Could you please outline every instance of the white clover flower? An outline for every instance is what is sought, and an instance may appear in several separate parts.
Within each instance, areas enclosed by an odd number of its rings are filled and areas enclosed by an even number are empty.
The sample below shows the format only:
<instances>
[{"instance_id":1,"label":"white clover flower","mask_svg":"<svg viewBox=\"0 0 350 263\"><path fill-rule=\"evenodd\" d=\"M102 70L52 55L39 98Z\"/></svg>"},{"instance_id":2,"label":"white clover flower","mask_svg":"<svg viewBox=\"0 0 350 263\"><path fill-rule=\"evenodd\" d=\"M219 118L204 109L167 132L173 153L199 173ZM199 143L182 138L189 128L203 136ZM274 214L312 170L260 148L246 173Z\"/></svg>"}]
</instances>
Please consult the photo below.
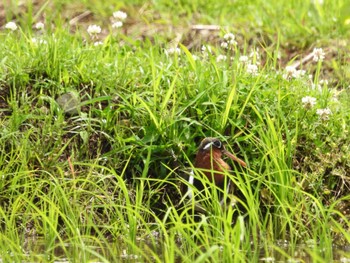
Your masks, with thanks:
<instances>
[{"instance_id":1,"label":"white clover flower","mask_svg":"<svg viewBox=\"0 0 350 263\"><path fill-rule=\"evenodd\" d=\"M253 50L249 55L249 57L254 59L258 61L260 60L260 58L259 49L255 49L257 50Z\"/></svg>"},{"instance_id":2,"label":"white clover flower","mask_svg":"<svg viewBox=\"0 0 350 263\"><path fill-rule=\"evenodd\" d=\"M340 260L341 263L349 263L350 262L350 258L348 257L349 258L345 257L341 257Z\"/></svg>"},{"instance_id":3,"label":"white clover flower","mask_svg":"<svg viewBox=\"0 0 350 263\"><path fill-rule=\"evenodd\" d=\"M193 60L195 61L199 60L199 57L196 55L192 55Z\"/></svg>"},{"instance_id":4,"label":"white clover flower","mask_svg":"<svg viewBox=\"0 0 350 263\"><path fill-rule=\"evenodd\" d=\"M250 75L256 76L258 73L258 69L257 65L253 64L248 64L246 69L247 73L252 74Z\"/></svg>"},{"instance_id":5,"label":"white clover flower","mask_svg":"<svg viewBox=\"0 0 350 263\"><path fill-rule=\"evenodd\" d=\"M284 75L283 73L283 78L287 80L291 79L295 73L296 71L296 69L292 66L286 66L285 71Z\"/></svg>"},{"instance_id":6,"label":"white clover flower","mask_svg":"<svg viewBox=\"0 0 350 263\"><path fill-rule=\"evenodd\" d=\"M228 41L233 40L235 39L235 35L231 33L226 33L223 38Z\"/></svg>"},{"instance_id":7,"label":"white clover flower","mask_svg":"<svg viewBox=\"0 0 350 263\"><path fill-rule=\"evenodd\" d=\"M325 57L325 53L322 48L314 48L312 53L313 59L313 61L317 62L319 61L323 61Z\"/></svg>"},{"instance_id":8,"label":"white clover flower","mask_svg":"<svg viewBox=\"0 0 350 263\"><path fill-rule=\"evenodd\" d=\"M40 22L39 22L35 24L35 28L38 30L43 30L44 28L44 23Z\"/></svg>"},{"instance_id":9,"label":"white clover flower","mask_svg":"<svg viewBox=\"0 0 350 263\"><path fill-rule=\"evenodd\" d=\"M138 255L134 254L129 254L126 249L123 249L121 254L120 257L124 259L136 260L140 257Z\"/></svg>"},{"instance_id":10,"label":"white clover flower","mask_svg":"<svg viewBox=\"0 0 350 263\"><path fill-rule=\"evenodd\" d=\"M101 27L97 25L89 25L88 30L87 28L87 32L90 34L88 35L95 35L101 33Z\"/></svg>"},{"instance_id":11,"label":"white clover flower","mask_svg":"<svg viewBox=\"0 0 350 263\"><path fill-rule=\"evenodd\" d=\"M5 26L6 29L9 29L13 31L17 30L18 27L17 27L16 23L11 21L11 22L6 23Z\"/></svg>"},{"instance_id":12,"label":"white clover flower","mask_svg":"<svg viewBox=\"0 0 350 263\"><path fill-rule=\"evenodd\" d=\"M228 34L225 34L223 38L224 38L225 41L221 43L221 47L225 49L229 49L231 46L236 45L237 45L237 42L235 40L235 35L231 33L226 33Z\"/></svg>"},{"instance_id":13,"label":"white clover flower","mask_svg":"<svg viewBox=\"0 0 350 263\"><path fill-rule=\"evenodd\" d=\"M95 41L93 45L95 46L99 46L104 44L103 43L102 41L97 41L96 42Z\"/></svg>"},{"instance_id":14,"label":"white clover flower","mask_svg":"<svg viewBox=\"0 0 350 263\"><path fill-rule=\"evenodd\" d=\"M34 37L32 39L31 37L31 42L36 45L48 44L47 43L47 41L43 39L39 39Z\"/></svg>"},{"instance_id":15,"label":"white clover flower","mask_svg":"<svg viewBox=\"0 0 350 263\"><path fill-rule=\"evenodd\" d=\"M217 62L226 61L227 60L227 56L223 55L221 55L221 54L217 56L216 60Z\"/></svg>"},{"instance_id":16,"label":"white clover flower","mask_svg":"<svg viewBox=\"0 0 350 263\"><path fill-rule=\"evenodd\" d=\"M113 12L113 17L118 20L121 21L125 20L127 18L127 14L125 12L121 11L117 11Z\"/></svg>"},{"instance_id":17,"label":"white clover flower","mask_svg":"<svg viewBox=\"0 0 350 263\"><path fill-rule=\"evenodd\" d=\"M329 117L332 113L330 109L329 108L325 108L323 109L317 109L316 114L319 115L320 119L323 121L329 120Z\"/></svg>"},{"instance_id":18,"label":"white clover flower","mask_svg":"<svg viewBox=\"0 0 350 263\"><path fill-rule=\"evenodd\" d=\"M169 48L166 50L165 51L166 54L169 55L175 54L180 55L181 53L181 49L177 47L172 47L170 48Z\"/></svg>"},{"instance_id":19,"label":"white clover flower","mask_svg":"<svg viewBox=\"0 0 350 263\"><path fill-rule=\"evenodd\" d=\"M235 35L231 33L228 33L224 35L224 38L228 44L232 45L236 45L237 43L235 40Z\"/></svg>"},{"instance_id":20,"label":"white clover flower","mask_svg":"<svg viewBox=\"0 0 350 263\"><path fill-rule=\"evenodd\" d=\"M328 85L329 83L330 82L326 79L321 79L320 81L319 79L319 84L321 85L325 84L323 85Z\"/></svg>"},{"instance_id":21,"label":"white clover flower","mask_svg":"<svg viewBox=\"0 0 350 263\"><path fill-rule=\"evenodd\" d=\"M274 262L277 260L273 257L265 257L258 259L261 261L270 262Z\"/></svg>"},{"instance_id":22,"label":"white clover flower","mask_svg":"<svg viewBox=\"0 0 350 263\"><path fill-rule=\"evenodd\" d=\"M239 62L243 63L247 63L249 60L248 56L243 55L239 57Z\"/></svg>"},{"instance_id":23,"label":"white clover flower","mask_svg":"<svg viewBox=\"0 0 350 263\"><path fill-rule=\"evenodd\" d=\"M203 45L201 49L203 53L204 52L208 52L211 53L212 51L210 46L207 46Z\"/></svg>"},{"instance_id":24,"label":"white clover flower","mask_svg":"<svg viewBox=\"0 0 350 263\"><path fill-rule=\"evenodd\" d=\"M295 70L292 75L294 78L299 79L304 76L306 72L304 71L306 70Z\"/></svg>"},{"instance_id":25,"label":"white clover flower","mask_svg":"<svg viewBox=\"0 0 350 263\"><path fill-rule=\"evenodd\" d=\"M307 97L303 97L302 100L303 107L306 109L310 109L314 107L316 103L316 98L309 96L305 96Z\"/></svg>"},{"instance_id":26,"label":"white clover flower","mask_svg":"<svg viewBox=\"0 0 350 263\"><path fill-rule=\"evenodd\" d=\"M119 21L115 21L117 22L112 23L112 28L119 28L123 26L123 22Z\"/></svg>"},{"instance_id":27,"label":"white clover flower","mask_svg":"<svg viewBox=\"0 0 350 263\"><path fill-rule=\"evenodd\" d=\"M236 44L238 43L234 40L231 40L227 43L230 44L232 46L238 45Z\"/></svg>"},{"instance_id":28,"label":"white clover flower","mask_svg":"<svg viewBox=\"0 0 350 263\"><path fill-rule=\"evenodd\" d=\"M228 43L226 42L222 42L221 45L222 48L227 49L228 47Z\"/></svg>"},{"instance_id":29,"label":"white clover flower","mask_svg":"<svg viewBox=\"0 0 350 263\"><path fill-rule=\"evenodd\" d=\"M203 54L206 55L213 53L212 52L212 50L210 46L207 46L203 45L201 49Z\"/></svg>"}]
</instances>

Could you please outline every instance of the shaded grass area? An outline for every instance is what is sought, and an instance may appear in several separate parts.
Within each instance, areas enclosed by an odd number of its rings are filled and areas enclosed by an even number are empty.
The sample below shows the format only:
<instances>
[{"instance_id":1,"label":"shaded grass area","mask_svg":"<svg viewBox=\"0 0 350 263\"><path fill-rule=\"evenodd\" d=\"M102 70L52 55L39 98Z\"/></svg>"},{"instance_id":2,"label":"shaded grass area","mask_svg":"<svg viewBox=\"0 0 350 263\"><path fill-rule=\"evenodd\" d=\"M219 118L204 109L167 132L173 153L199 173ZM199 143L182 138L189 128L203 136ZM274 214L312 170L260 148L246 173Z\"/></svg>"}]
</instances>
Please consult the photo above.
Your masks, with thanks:
<instances>
[{"instance_id":1,"label":"shaded grass area","mask_svg":"<svg viewBox=\"0 0 350 263\"><path fill-rule=\"evenodd\" d=\"M348 244L349 178L349 81L347 73L348 63L346 10L344 1L327 2L322 5L295 1L275 3L260 1L227 4L220 1L206 5L199 1L177 3L176 8L167 2L139 2L110 6L97 2L36 2L32 5L19 6L11 2L5 10L7 21L15 19L21 29L13 32L2 28L0 50L1 63L0 116L0 156L1 178L0 187L1 241L4 260L45 259L64 257L89 260L95 258L102 261L140 258L144 261L173 262L177 260L202 262L226 258L237 262L270 256L269 248L277 240L287 239L293 249L299 242L308 244L306 253L319 262L334 258L331 248L334 244ZM245 171L233 165L234 174L227 174L236 185L233 199L236 205L223 212L215 197L207 203L208 215L193 216L193 204L184 205L182 194L197 146L204 136L220 137L228 147L250 165ZM39 237L45 239L46 255L28 255L20 249L28 237ZM68 114L56 99L72 91L78 98L76 114ZM121 29L111 29L109 17L118 7L130 14ZM237 45L228 50L221 47L226 32L235 32ZM324 59L316 62L311 58L305 60L315 47L323 47L326 52ZM85 29L91 23L104 25L101 33L90 38ZM308 107L301 100L309 95L316 99L316 104ZM45 21L45 31L37 31L31 26L38 21ZM205 23L223 26L219 29L204 26L191 29L191 25ZM332 114L322 117L316 110L330 108ZM287 65L294 65L294 70L305 70L305 74L288 71ZM48 14L44 9L53 4L57 13ZM211 48L212 52L201 52L202 45ZM113 240L121 244L116 248L108 244ZM74 249L65 248L66 243L73 243ZM64 250L59 257L55 251L59 248ZM91 243L96 244L98 251L89 247ZM294 259L292 252L286 258Z\"/></svg>"}]
</instances>

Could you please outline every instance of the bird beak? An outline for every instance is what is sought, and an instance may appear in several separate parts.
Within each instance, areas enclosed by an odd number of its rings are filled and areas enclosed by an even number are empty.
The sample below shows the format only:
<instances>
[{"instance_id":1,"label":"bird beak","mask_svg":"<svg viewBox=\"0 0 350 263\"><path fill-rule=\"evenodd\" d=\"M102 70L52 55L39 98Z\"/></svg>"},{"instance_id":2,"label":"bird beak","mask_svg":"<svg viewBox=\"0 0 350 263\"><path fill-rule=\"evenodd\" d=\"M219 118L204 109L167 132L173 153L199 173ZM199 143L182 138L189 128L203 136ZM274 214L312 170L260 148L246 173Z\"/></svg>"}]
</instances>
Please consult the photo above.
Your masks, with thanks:
<instances>
[{"instance_id":1,"label":"bird beak","mask_svg":"<svg viewBox=\"0 0 350 263\"><path fill-rule=\"evenodd\" d=\"M246 167L247 165L244 161L240 159L225 149L223 152L225 155L234 161L238 162L241 166Z\"/></svg>"}]
</instances>

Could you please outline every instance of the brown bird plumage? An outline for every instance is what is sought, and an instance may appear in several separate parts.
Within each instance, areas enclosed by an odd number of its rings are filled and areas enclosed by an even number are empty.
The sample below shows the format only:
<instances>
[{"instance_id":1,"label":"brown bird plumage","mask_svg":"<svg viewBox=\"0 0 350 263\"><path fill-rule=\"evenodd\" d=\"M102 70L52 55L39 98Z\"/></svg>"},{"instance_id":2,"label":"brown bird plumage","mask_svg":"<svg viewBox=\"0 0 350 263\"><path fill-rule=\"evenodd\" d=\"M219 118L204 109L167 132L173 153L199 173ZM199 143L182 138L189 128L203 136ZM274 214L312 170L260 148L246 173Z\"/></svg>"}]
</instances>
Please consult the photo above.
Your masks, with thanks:
<instances>
[{"instance_id":1,"label":"brown bird plumage","mask_svg":"<svg viewBox=\"0 0 350 263\"><path fill-rule=\"evenodd\" d=\"M213 183L219 188L223 190L227 189L228 191L230 180L225 178L225 172L231 170L231 167L222 159L224 154L225 155L234 161L238 162L241 166L246 167L246 163L232 154L226 150L224 146L220 140L216 138L210 137L203 139L198 149L194 163L194 167L201 170L203 175L206 176L209 181ZM204 190L205 186L203 184L200 180L196 179L191 175L189 179L189 184L194 186L200 191ZM192 197L192 190L190 185L188 190L190 198Z\"/></svg>"}]
</instances>

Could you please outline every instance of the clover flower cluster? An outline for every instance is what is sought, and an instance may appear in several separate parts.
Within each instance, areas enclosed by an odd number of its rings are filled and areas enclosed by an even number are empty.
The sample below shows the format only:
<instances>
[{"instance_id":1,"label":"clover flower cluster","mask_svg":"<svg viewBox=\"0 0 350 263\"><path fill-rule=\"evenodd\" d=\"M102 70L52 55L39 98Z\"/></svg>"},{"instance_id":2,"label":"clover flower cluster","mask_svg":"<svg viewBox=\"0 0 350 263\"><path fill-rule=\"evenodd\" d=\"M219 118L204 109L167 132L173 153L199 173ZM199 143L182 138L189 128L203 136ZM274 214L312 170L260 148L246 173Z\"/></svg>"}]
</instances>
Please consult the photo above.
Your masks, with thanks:
<instances>
[{"instance_id":1,"label":"clover flower cluster","mask_svg":"<svg viewBox=\"0 0 350 263\"><path fill-rule=\"evenodd\" d=\"M173 47L166 49L165 52L167 55L171 55L175 54L180 55L181 53L181 49L177 47Z\"/></svg>"},{"instance_id":2,"label":"clover flower cluster","mask_svg":"<svg viewBox=\"0 0 350 263\"><path fill-rule=\"evenodd\" d=\"M260 54L258 49L250 51L249 55L242 55L238 57L239 65L245 69L246 73L252 76L257 76L259 72L260 59ZM296 69L296 66L286 66L283 72L282 77L287 80L298 79L302 79L306 73L304 69ZM234 50L237 46L236 36L232 33L226 33L223 37L220 47L226 50ZM126 13L122 11L116 11L111 18L112 28L119 28L123 26L123 23L127 17ZM103 42L98 40L97 36L102 32L102 28L98 25L93 24L88 26L87 31L91 38L96 40L93 45L98 46L103 44ZM326 54L322 48L314 48L312 52L307 56L315 62L322 62L325 58ZM317 102L316 98L309 96L304 96L301 101L304 109L310 110L316 106ZM328 108L320 108L316 110L316 113L319 117L321 121L328 121L333 112ZM328 85L328 80L319 80L318 83L312 83L312 74L308 77L311 81L311 90L322 90L322 85ZM212 47L208 45L203 45L201 49L203 57L208 57L214 54ZM181 49L177 47L172 47L165 50L166 55L181 55ZM4 28L11 31L15 31L19 28L16 23L12 21L5 24ZM216 59L217 63L228 61L228 59L233 60L233 57L229 57L224 54L217 54ZM37 22L33 27L39 32L45 30L45 24L41 22ZM37 45L46 44L46 40L34 37L31 40L33 44ZM199 56L193 55L192 56L194 60L198 60Z\"/></svg>"},{"instance_id":3,"label":"clover flower cluster","mask_svg":"<svg viewBox=\"0 0 350 263\"><path fill-rule=\"evenodd\" d=\"M309 96L305 96L307 97L303 97L302 100L303 107L306 109L310 109L314 107L316 104L316 98Z\"/></svg>"},{"instance_id":4,"label":"clover flower cluster","mask_svg":"<svg viewBox=\"0 0 350 263\"><path fill-rule=\"evenodd\" d=\"M221 43L221 47L225 49L230 49L234 48L237 44L237 42L235 40L235 35L231 33L226 33L223 38L223 42Z\"/></svg>"},{"instance_id":5,"label":"clover flower cluster","mask_svg":"<svg viewBox=\"0 0 350 263\"><path fill-rule=\"evenodd\" d=\"M12 31L16 31L18 28L17 24L15 22L11 21L5 24L5 29L11 30ZM40 30L44 30L45 25L43 24L45 23L39 22L34 25L34 27L35 29Z\"/></svg>"},{"instance_id":6,"label":"clover flower cluster","mask_svg":"<svg viewBox=\"0 0 350 263\"><path fill-rule=\"evenodd\" d=\"M284 70L282 77L287 80L298 79L302 79L305 75L305 70L297 70L295 66L287 66ZM312 58L312 61L317 62L322 62L325 57L325 53L322 48L314 48L312 52L307 56L307 59ZM304 109L309 110L315 107L316 103L316 98L310 96L306 96L300 99ZM331 109L327 107L328 108L322 108L316 109L316 113L321 121L328 121L332 113ZM322 92L322 85L328 85L328 80L322 79L317 82L319 83L312 83L313 76L309 74L309 81L311 81L310 90ZM333 99L336 100L336 98Z\"/></svg>"},{"instance_id":7,"label":"clover flower cluster","mask_svg":"<svg viewBox=\"0 0 350 263\"><path fill-rule=\"evenodd\" d=\"M239 58L239 62L244 66L245 66L246 71L249 75L256 76L258 75L259 68L260 62L261 57L258 49L253 49L248 56L244 55L240 56Z\"/></svg>"},{"instance_id":8,"label":"clover flower cluster","mask_svg":"<svg viewBox=\"0 0 350 263\"><path fill-rule=\"evenodd\" d=\"M99 40L98 39L98 35L102 32L102 28L98 25L93 24L88 26L87 31L91 38L91 39L96 40L93 44L94 46L98 46L103 45L103 42ZM127 17L127 14L124 12L119 10L114 12L111 18L112 28L119 28L123 26L123 23Z\"/></svg>"},{"instance_id":9,"label":"clover flower cluster","mask_svg":"<svg viewBox=\"0 0 350 263\"><path fill-rule=\"evenodd\" d=\"M16 31L18 27L16 23L12 21L10 22L9 22L5 24L5 28L10 30L12 31Z\"/></svg>"},{"instance_id":10,"label":"clover flower cluster","mask_svg":"<svg viewBox=\"0 0 350 263\"><path fill-rule=\"evenodd\" d=\"M7 23L6 22L5 27L4 25L5 29L9 30L12 32L17 30L18 28L17 24L15 22L11 21ZM31 43L36 46L44 44L47 44L47 42L45 39L34 37L31 38ZM37 22L34 26L35 29L39 31L43 31L45 27L44 23L42 22Z\"/></svg>"},{"instance_id":11,"label":"clover flower cluster","mask_svg":"<svg viewBox=\"0 0 350 263\"><path fill-rule=\"evenodd\" d=\"M312 53L313 61L317 62L322 61L323 61L325 57L325 53L322 48L314 48Z\"/></svg>"},{"instance_id":12,"label":"clover flower cluster","mask_svg":"<svg viewBox=\"0 0 350 263\"><path fill-rule=\"evenodd\" d=\"M205 57L209 56L213 54L213 50L212 50L211 46L207 45L203 45L201 48L202 53Z\"/></svg>"},{"instance_id":13,"label":"clover flower cluster","mask_svg":"<svg viewBox=\"0 0 350 263\"><path fill-rule=\"evenodd\" d=\"M316 104L316 98L310 96L306 96L302 98L302 103L304 108L308 110L312 109ZM328 108L321 108L316 110L316 114L319 116L320 120L325 121L329 120L330 115L332 115L332 111L327 107Z\"/></svg>"},{"instance_id":14,"label":"clover flower cluster","mask_svg":"<svg viewBox=\"0 0 350 263\"><path fill-rule=\"evenodd\" d=\"M330 109L329 108L325 108L323 109L318 109L316 110L316 114L320 116L319 117L322 121L326 121L329 120L329 117L332 113Z\"/></svg>"},{"instance_id":15,"label":"clover flower cluster","mask_svg":"<svg viewBox=\"0 0 350 263\"><path fill-rule=\"evenodd\" d=\"M38 30L44 30L45 26L44 24L45 23L40 22L36 23L34 27Z\"/></svg>"},{"instance_id":16,"label":"clover flower cluster","mask_svg":"<svg viewBox=\"0 0 350 263\"><path fill-rule=\"evenodd\" d=\"M123 23L127 17L127 14L125 12L118 10L120 11L113 12L113 15L111 19L112 23L112 28L119 28L123 26Z\"/></svg>"},{"instance_id":17,"label":"clover flower cluster","mask_svg":"<svg viewBox=\"0 0 350 263\"><path fill-rule=\"evenodd\" d=\"M87 30L88 34L92 37L96 37L97 35L101 33L102 30L100 26L96 25L89 25Z\"/></svg>"}]
</instances>

